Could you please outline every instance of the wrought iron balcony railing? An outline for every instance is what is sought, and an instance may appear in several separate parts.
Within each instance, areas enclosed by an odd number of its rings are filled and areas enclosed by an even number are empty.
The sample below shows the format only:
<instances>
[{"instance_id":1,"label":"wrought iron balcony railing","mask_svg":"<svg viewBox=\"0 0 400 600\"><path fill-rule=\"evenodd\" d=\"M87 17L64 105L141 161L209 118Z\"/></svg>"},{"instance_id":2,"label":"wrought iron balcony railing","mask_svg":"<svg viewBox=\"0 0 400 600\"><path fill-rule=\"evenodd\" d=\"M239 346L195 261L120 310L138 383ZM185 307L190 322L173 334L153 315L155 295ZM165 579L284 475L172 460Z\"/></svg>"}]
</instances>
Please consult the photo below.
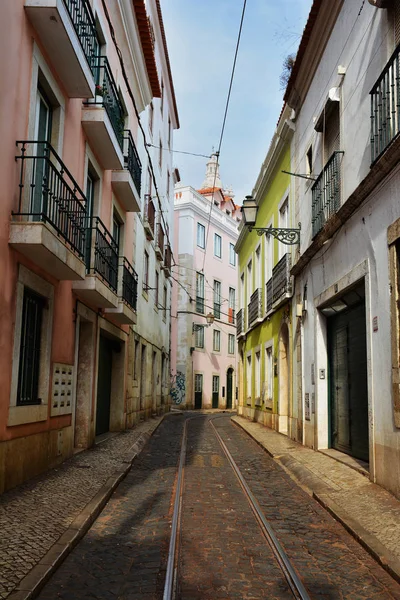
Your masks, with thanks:
<instances>
[{"instance_id":1,"label":"wrought iron balcony railing","mask_svg":"<svg viewBox=\"0 0 400 600\"><path fill-rule=\"evenodd\" d=\"M326 222L332 215L336 213L340 206L340 189L341 185L340 160L343 151L335 151L329 159L325 166L312 187L312 237L315 237L322 228Z\"/></svg>"},{"instance_id":2,"label":"wrought iron balcony railing","mask_svg":"<svg viewBox=\"0 0 400 600\"><path fill-rule=\"evenodd\" d=\"M99 45L95 23L95 18L88 0L63 0L72 22L88 64L94 75L95 73L95 63L98 55Z\"/></svg>"},{"instance_id":3,"label":"wrought iron balcony railing","mask_svg":"<svg viewBox=\"0 0 400 600\"><path fill-rule=\"evenodd\" d=\"M395 50L385 67L370 93L371 99L371 162L374 162L398 134L400 130L400 44Z\"/></svg>"},{"instance_id":4,"label":"wrought iron balcony railing","mask_svg":"<svg viewBox=\"0 0 400 600\"><path fill-rule=\"evenodd\" d=\"M102 56L98 56L93 59L93 68L96 84L95 97L87 100L87 105L101 105L105 109L107 113L121 149L123 152L124 134L125 116L122 104L120 99L115 81L107 57Z\"/></svg>"},{"instance_id":5,"label":"wrought iron balcony railing","mask_svg":"<svg viewBox=\"0 0 400 600\"><path fill-rule=\"evenodd\" d=\"M126 153L124 158L125 162L125 166L128 170L131 175L135 185L138 194L140 197L141 187L141 180L142 168L138 153L131 133L129 130L125 130L125 141Z\"/></svg>"},{"instance_id":6,"label":"wrought iron balcony railing","mask_svg":"<svg viewBox=\"0 0 400 600\"><path fill-rule=\"evenodd\" d=\"M241 309L237 312L236 317L236 328L237 336L244 332L244 313L243 309Z\"/></svg>"},{"instance_id":7,"label":"wrought iron balcony railing","mask_svg":"<svg viewBox=\"0 0 400 600\"><path fill-rule=\"evenodd\" d=\"M278 262L273 269L271 278L266 282L266 311L267 313L273 310L274 306L292 292L290 272L291 266L291 254L287 253Z\"/></svg>"},{"instance_id":8,"label":"wrought iron balcony railing","mask_svg":"<svg viewBox=\"0 0 400 600\"><path fill-rule=\"evenodd\" d=\"M137 299L138 277L133 267L125 257L123 260L122 283L122 296L123 300L127 302L131 308L135 311L137 310Z\"/></svg>"},{"instance_id":9,"label":"wrought iron balcony railing","mask_svg":"<svg viewBox=\"0 0 400 600\"><path fill-rule=\"evenodd\" d=\"M16 144L21 153L15 158L20 163L18 212L13 213L14 217L35 222L42 222L50 224L61 238L83 259L85 258L87 228L88 224L86 211L87 201L85 196L73 177L58 155L49 143L40 141L17 141Z\"/></svg>"},{"instance_id":10,"label":"wrought iron balcony railing","mask_svg":"<svg viewBox=\"0 0 400 600\"><path fill-rule=\"evenodd\" d=\"M95 217L92 221L92 226L88 231L90 232L86 257L86 264L88 273L94 272L100 275L114 292L117 292L118 282L118 259L119 249L117 243L99 218Z\"/></svg>"},{"instance_id":11,"label":"wrought iron balcony railing","mask_svg":"<svg viewBox=\"0 0 400 600\"><path fill-rule=\"evenodd\" d=\"M250 327L261 315L261 291L258 287L251 296L250 301L248 305L248 326Z\"/></svg>"}]
</instances>

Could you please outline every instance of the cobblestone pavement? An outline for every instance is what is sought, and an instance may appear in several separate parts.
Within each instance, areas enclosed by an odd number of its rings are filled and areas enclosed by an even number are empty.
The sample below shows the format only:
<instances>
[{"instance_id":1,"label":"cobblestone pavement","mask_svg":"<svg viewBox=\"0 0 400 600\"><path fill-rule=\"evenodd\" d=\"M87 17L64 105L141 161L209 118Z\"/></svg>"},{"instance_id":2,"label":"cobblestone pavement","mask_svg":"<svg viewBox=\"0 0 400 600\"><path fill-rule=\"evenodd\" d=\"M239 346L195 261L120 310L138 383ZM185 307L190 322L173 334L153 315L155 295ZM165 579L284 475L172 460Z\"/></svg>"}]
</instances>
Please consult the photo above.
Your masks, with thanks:
<instances>
[{"instance_id":1,"label":"cobblestone pavement","mask_svg":"<svg viewBox=\"0 0 400 600\"><path fill-rule=\"evenodd\" d=\"M39 595L39 600L160 600L162 596L169 540L173 495L183 424L191 415L186 414L164 420L105 509L86 536L73 551ZM268 547L255 524L251 511L208 423L212 415L190 421L187 461L185 469L178 594L179 600L242 599L289 598L288 588ZM218 417L214 421L291 560L302 577L313 599L400 599L400 587L315 500L308 495L251 439L231 423L229 417Z\"/></svg>"},{"instance_id":2,"label":"cobblestone pavement","mask_svg":"<svg viewBox=\"0 0 400 600\"><path fill-rule=\"evenodd\" d=\"M152 419L134 428L111 437L91 449L78 454L58 467L0 496L0 598L4 599L12 592L20 581L39 561L64 532L86 505L95 495L107 479L120 467L127 452L143 433L154 427L159 420Z\"/></svg>"}]
</instances>

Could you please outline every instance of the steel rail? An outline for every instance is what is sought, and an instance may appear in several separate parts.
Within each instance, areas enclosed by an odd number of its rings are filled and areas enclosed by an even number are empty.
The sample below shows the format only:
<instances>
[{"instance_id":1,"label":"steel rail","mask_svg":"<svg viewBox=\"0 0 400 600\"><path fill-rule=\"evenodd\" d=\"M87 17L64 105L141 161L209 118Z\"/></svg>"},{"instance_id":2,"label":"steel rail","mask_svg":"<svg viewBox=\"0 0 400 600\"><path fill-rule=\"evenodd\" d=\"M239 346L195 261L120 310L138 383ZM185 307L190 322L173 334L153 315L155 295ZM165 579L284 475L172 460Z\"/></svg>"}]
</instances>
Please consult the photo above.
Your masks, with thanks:
<instances>
[{"instance_id":1,"label":"steel rail","mask_svg":"<svg viewBox=\"0 0 400 600\"><path fill-rule=\"evenodd\" d=\"M208 420L230 464L236 475L260 526L283 572L291 590L295 597L304 600L310 600L308 593L279 541L276 536L271 526L268 522L256 499L245 480L240 470L219 433L213 423L214 418Z\"/></svg>"}]
</instances>

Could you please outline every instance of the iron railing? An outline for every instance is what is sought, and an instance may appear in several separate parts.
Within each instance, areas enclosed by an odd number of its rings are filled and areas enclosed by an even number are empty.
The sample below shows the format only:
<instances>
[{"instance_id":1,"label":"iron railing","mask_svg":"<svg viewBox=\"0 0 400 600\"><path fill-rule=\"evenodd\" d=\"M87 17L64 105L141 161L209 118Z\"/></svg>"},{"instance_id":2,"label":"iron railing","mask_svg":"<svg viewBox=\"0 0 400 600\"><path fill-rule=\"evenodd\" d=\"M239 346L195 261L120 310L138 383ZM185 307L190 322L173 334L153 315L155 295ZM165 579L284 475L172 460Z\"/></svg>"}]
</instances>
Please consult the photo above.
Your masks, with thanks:
<instances>
[{"instance_id":1,"label":"iron railing","mask_svg":"<svg viewBox=\"0 0 400 600\"><path fill-rule=\"evenodd\" d=\"M241 309L237 312L236 317L236 331L237 335L239 335L244 332L244 313L243 309Z\"/></svg>"},{"instance_id":2,"label":"iron railing","mask_svg":"<svg viewBox=\"0 0 400 600\"><path fill-rule=\"evenodd\" d=\"M159 255L161 256L161 260L163 258L164 250L164 238L165 236L163 228L161 223L159 222L157 225L156 248L157 247Z\"/></svg>"},{"instance_id":3,"label":"iron railing","mask_svg":"<svg viewBox=\"0 0 400 600\"><path fill-rule=\"evenodd\" d=\"M135 185L138 194L140 197L141 189L141 182L142 168L138 153L131 133L129 130L125 130L126 154L124 158L125 166L131 175Z\"/></svg>"},{"instance_id":4,"label":"iron railing","mask_svg":"<svg viewBox=\"0 0 400 600\"><path fill-rule=\"evenodd\" d=\"M335 151L329 159L325 166L312 187L312 237L315 237L322 228L326 222L340 207L340 186L341 188L340 158L344 151Z\"/></svg>"},{"instance_id":5,"label":"iron railing","mask_svg":"<svg viewBox=\"0 0 400 600\"><path fill-rule=\"evenodd\" d=\"M277 302L285 295L291 293L291 279L290 275L291 263L291 253L286 253L279 261L275 266L272 272L273 286L272 301L274 305Z\"/></svg>"},{"instance_id":6,"label":"iron railing","mask_svg":"<svg viewBox=\"0 0 400 600\"><path fill-rule=\"evenodd\" d=\"M87 100L87 105L101 105L106 111L122 151L123 151L124 135L125 116L122 104L120 99L115 81L107 57L102 56L98 56L93 59L96 85L95 97Z\"/></svg>"},{"instance_id":7,"label":"iron railing","mask_svg":"<svg viewBox=\"0 0 400 600\"><path fill-rule=\"evenodd\" d=\"M271 311L273 306L273 279L272 277L267 281L266 286L266 301L265 299L266 307L266 311L267 313Z\"/></svg>"},{"instance_id":8,"label":"iron railing","mask_svg":"<svg viewBox=\"0 0 400 600\"><path fill-rule=\"evenodd\" d=\"M248 326L250 327L261 315L261 291L258 287L250 297L250 301L248 305Z\"/></svg>"},{"instance_id":9,"label":"iron railing","mask_svg":"<svg viewBox=\"0 0 400 600\"><path fill-rule=\"evenodd\" d=\"M371 162L374 162L398 134L400 130L400 44L395 50L385 67L370 93L371 99Z\"/></svg>"},{"instance_id":10,"label":"iron railing","mask_svg":"<svg viewBox=\"0 0 400 600\"><path fill-rule=\"evenodd\" d=\"M88 0L63 0L70 17L86 59L94 75L95 75L95 65L99 50L99 45L95 23L95 18Z\"/></svg>"},{"instance_id":11,"label":"iron railing","mask_svg":"<svg viewBox=\"0 0 400 600\"><path fill-rule=\"evenodd\" d=\"M137 310L137 299L138 277L133 267L124 256L122 268L122 296L123 300L127 302L131 308L135 311Z\"/></svg>"},{"instance_id":12,"label":"iron railing","mask_svg":"<svg viewBox=\"0 0 400 600\"><path fill-rule=\"evenodd\" d=\"M95 272L100 275L114 292L117 292L118 280L118 259L119 249L117 243L99 218L95 217L92 221L92 225L89 230L90 234L90 242L86 257L87 272ZM93 247L92 240L94 241Z\"/></svg>"},{"instance_id":13,"label":"iron railing","mask_svg":"<svg viewBox=\"0 0 400 600\"><path fill-rule=\"evenodd\" d=\"M145 197L145 201L144 218L147 222L150 227L153 234L154 236L155 224L155 207L150 195L146 193Z\"/></svg>"},{"instance_id":14,"label":"iron railing","mask_svg":"<svg viewBox=\"0 0 400 600\"><path fill-rule=\"evenodd\" d=\"M49 223L63 240L77 253L80 258L84 259L86 244L87 214L86 209L87 201L85 196L73 177L56 152L48 142L36 141L17 141L16 145L20 150L21 154L15 158L20 163L18 212L13 212L13 216L24 218L29 221Z\"/></svg>"}]
</instances>

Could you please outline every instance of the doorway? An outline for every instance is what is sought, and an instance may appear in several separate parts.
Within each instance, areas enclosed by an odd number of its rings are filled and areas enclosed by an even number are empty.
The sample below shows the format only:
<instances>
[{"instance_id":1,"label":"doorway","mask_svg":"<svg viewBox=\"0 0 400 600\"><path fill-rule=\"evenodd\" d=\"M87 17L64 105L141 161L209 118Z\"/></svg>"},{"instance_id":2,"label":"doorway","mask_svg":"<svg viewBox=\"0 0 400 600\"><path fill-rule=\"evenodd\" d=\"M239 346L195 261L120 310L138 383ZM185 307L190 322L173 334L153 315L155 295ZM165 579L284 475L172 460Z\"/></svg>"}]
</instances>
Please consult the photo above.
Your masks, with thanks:
<instances>
[{"instance_id":1,"label":"doorway","mask_svg":"<svg viewBox=\"0 0 400 600\"><path fill-rule=\"evenodd\" d=\"M111 388L112 381L113 342L101 335L100 334L99 347L98 372L97 393L96 418L96 426L95 435L97 436L110 431Z\"/></svg>"},{"instance_id":2,"label":"doorway","mask_svg":"<svg viewBox=\"0 0 400 600\"><path fill-rule=\"evenodd\" d=\"M289 394L289 333L287 324L283 323L280 331L279 340L279 392L278 415L278 431L284 434L288 434Z\"/></svg>"},{"instance_id":3,"label":"doorway","mask_svg":"<svg viewBox=\"0 0 400 600\"><path fill-rule=\"evenodd\" d=\"M146 379L146 345L142 345L141 354L141 365L140 388L140 410L143 410L145 407L145 401Z\"/></svg>"},{"instance_id":4,"label":"doorway","mask_svg":"<svg viewBox=\"0 0 400 600\"><path fill-rule=\"evenodd\" d=\"M212 406L213 410L218 408L219 400L219 376L214 375L212 381Z\"/></svg>"},{"instance_id":5,"label":"doorway","mask_svg":"<svg viewBox=\"0 0 400 600\"><path fill-rule=\"evenodd\" d=\"M364 292L364 287L348 293L341 299L332 304L332 309L342 311L328 318L329 390L330 414L330 443L331 447L365 461L369 461L368 401L367 366L366 335L366 318ZM349 306L349 298L352 303L357 300L358 295L358 306Z\"/></svg>"},{"instance_id":6,"label":"doorway","mask_svg":"<svg viewBox=\"0 0 400 600\"><path fill-rule=\"evenodd\" d=\"M203 375L201 374L195 374L195 383L194 387L195 399L194 408L197 409L201 409L202 407L202 402L203 380Z\"/></svg>"},{"instance_id":7,"label":"doorway","mask_svg":"<svg viewBox=\"0 0 400 600\"><path fill-rule=\"evenodd\" d=\"M227 391L226 408L231 410L232 406L232 402L233 384L233 368L229 368L227 371L226 389Z\"/></svg>"}]
</instances>

